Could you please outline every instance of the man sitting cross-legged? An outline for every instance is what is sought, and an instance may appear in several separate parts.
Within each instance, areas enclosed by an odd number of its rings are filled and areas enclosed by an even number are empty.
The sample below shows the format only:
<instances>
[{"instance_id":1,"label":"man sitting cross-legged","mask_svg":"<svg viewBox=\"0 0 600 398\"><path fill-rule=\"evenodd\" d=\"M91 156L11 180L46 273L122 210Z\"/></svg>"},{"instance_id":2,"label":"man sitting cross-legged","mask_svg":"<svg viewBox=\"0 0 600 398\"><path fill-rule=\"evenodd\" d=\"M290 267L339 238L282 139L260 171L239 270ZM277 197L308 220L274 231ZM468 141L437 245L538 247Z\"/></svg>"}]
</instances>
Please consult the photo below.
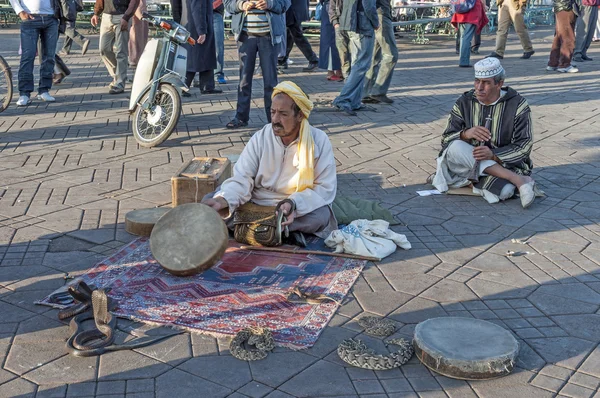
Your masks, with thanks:
<instances>
[{"instance_id":1,"label":"man sitting cross-legged","mask_svg":"<svg viewBox=\"0 0 600 398\"><path fill-rule=\"evenodd\" d=\"M295 206L293 211L290 201L286 201L280 208L287 217L282 226L287 225L299 244L303 241L303 236L297 232L309 233L324 237L337 228L337 223L331 207L337 189L336 166L331 143L326 133L311 126L307 121L313 105L306 94L294 83L285 81L274 87L271 110L271 122L253 135L235 165L233 177L227 179L215 193L207 195L202 202L218 211L228 208L227 225L233 227L232 216L238 207L250 201L260 206L275 206L283 200L290 199Z\"/></svg>"},{"instance_id":2,"label":"man sitting cross-legged","mask_svg":"<svg viewBox=\"0 0 600 398\"><path fill-rule=\"evenodd\" d=\"M456 102L448 119L448 123L442 138L442 150L437 160L437 172L429 180L441 193L451 188L465 187L471 184L468 178L477 160L480 164L474 175L485 177L474 183L473 191L483 196L490 204L513 197L515 186L519 191L522 207L526 208L532 204L535 198L535 181L530 176L533 165L530 157L533 141L532 124L528 102L510 87L503 87L505 72L497 58L487 58L475 63L475 89L465 93ZM489 127L485 127L487 118Z\"/></svg>"}]
</instances>

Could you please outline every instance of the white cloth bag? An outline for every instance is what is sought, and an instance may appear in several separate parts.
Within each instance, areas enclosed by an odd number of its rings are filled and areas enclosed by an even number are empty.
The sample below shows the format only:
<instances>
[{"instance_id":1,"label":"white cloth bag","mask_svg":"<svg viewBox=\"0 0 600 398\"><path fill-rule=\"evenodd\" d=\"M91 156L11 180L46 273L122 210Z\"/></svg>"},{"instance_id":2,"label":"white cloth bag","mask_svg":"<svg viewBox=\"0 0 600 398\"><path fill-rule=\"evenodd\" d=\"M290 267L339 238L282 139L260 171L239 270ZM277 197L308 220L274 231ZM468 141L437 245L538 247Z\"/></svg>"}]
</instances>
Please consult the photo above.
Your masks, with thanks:
<instances>
[{"instance_id":1,"label":"white cloth bag","mask_svg":"<svg viewBox=\"0 0 600 398\"><path fill-rule=\"evenodd\" d=\"M336 253L346 253L364 256L375 257L381 259L393 253L398 245L405 250L411 249L411 245L405 235L399 234L389 229L389 222L382 220L373 220L359 219L352 222L341 229L333 231L325 240L325 244L331 248L335 248Z\"/></svg>"}]
</instances>

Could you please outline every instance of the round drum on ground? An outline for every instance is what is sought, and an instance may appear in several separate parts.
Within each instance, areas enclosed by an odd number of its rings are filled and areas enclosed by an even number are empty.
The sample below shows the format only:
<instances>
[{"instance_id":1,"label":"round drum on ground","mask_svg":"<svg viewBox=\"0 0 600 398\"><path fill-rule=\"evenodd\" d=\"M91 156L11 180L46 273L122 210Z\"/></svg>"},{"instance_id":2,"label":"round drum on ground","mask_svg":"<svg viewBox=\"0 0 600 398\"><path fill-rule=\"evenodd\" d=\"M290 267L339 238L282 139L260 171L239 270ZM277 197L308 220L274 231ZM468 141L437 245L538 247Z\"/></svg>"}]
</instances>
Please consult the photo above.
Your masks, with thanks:
<instances>
[{"instance_id":1,"label":"round drum on ground","mask_svg":"<svg viewBox=\"0 0 600 398\"><path fill-rule=\"evenodd\" d=\"M445 376L458 379L473 380L490 379L508 375L512 370L519 351L519 344L510 332L493 323L473 318L451 317L429 319L418 324L415 329L413 343L416 355L422 363L430 369Z\"/></svg>"},{"instance_id":2,"label":"round drum on ground","mask_svg":"<svg viewBox=\"0 0 600 398\"><path fill-rule=\"evenodd\" d=\"M149 208L145 209L139 209L128 212L125 217L125 230L129 233L140 236L150 236L153 228L156 223L160 218L162 216L172 209L170 208Z\"/></svg>"},{"instance_id":3,"label":"round drum on ground","mask_svg":"<svg viewBox=\"0 0 600 398\"><path fill-rule=\"evenodd\" d=\"M187 203L172 209L157 222L150 236L150 248L154 257L163 268L172 274L180 276L189 276L203 271L213 266L223 255L228 245L228 231L224 221L215 210L205 205L196 203Z\"/></svg>"}]
</instances>

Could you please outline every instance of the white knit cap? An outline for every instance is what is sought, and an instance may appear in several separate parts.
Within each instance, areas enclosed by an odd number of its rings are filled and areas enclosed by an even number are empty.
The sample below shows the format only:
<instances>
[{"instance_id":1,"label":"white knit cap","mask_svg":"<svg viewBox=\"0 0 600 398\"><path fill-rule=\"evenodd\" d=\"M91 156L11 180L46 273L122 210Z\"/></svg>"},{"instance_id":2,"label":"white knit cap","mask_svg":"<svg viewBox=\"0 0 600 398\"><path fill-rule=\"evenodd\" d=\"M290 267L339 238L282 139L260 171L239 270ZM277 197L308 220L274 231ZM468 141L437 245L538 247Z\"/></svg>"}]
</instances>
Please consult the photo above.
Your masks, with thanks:
<instances>
[{"instance_id":1,"label":"white knit cap","mask_svg":"<svg viewBox=\"0 0 600 398\"><path fill-rule=\"evenodd\" d=\"M477 62L474 66L475 78L483 79L493 77L501 74L504 70L498 59L493 57L489 57L481 60Z\"/></svg>"}]
</instances>

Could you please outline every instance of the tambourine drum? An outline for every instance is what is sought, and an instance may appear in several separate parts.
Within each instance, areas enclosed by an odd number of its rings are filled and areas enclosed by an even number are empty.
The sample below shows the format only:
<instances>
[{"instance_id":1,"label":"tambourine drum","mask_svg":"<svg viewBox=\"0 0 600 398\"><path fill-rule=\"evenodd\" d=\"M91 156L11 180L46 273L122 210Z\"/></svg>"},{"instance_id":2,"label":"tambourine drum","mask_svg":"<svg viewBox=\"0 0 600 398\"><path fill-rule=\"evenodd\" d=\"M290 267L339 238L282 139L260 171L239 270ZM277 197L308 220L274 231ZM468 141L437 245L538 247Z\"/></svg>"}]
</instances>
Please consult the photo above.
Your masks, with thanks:
<instances>
[{"instance_id":1,"label":"tambourine drum","mask_svg":"<svg viewBox=\"0 0 600 398\"><path fill-rule=\"evenodd\" d=\"M187 203L172 209L159 219L151 233L150 240L150 248L154 257L163 268L172 274L180 276L189 276L203 271L211 267L220 260L228 246L228 231L224 221L215 210L206 205L194 203Z\"/></svg>"},{"instance_id":2,"label":"tambourine drum","mask_svg":"<svg viewBox=\"0 0 600 398\"><path fill-rule=\"evenodd\" d=\"M413 343L416 355L423 364L433 371L451 378L473 380L491 379L507 375L512 371L519 351L519 344L510 332L493 323L473 318L451 317L429 319L418 324L415 329Z\"/></svg>"},{"instance_id":3,"label":"tambourine drum","mask_svg":"<svg viewBox=\"0 0 600 398\"><path fill-rule=\"evenodd\" d=\"M170 208L148 208L146 209L139 209L128 212L125 217L125 230L129 233L140 236L150 236L152 230L154 226L160 218L162 216L172 209Z\"/></svg>"}]
</instances>

